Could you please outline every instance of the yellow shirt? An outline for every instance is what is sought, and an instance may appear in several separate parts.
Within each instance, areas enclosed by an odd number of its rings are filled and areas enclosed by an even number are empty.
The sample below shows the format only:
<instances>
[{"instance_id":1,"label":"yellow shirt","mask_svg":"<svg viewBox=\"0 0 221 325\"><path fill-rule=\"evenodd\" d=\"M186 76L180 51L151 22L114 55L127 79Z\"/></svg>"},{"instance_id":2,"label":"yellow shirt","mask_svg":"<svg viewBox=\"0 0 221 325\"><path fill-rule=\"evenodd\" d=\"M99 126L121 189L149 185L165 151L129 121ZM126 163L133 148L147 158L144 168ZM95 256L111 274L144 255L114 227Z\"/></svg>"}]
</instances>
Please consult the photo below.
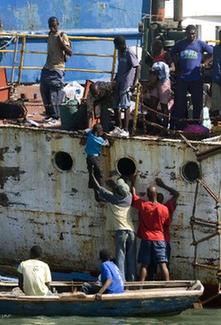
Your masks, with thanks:
<instances>
[{"instance_id":1,"label":"yellow shirt","mask_svg":"<svg viewBox=\"0 0 221 325\"><path fill-rule=\"evenodd\" d=\"M47 69L55 70L56 69L60 70L64 70L65 66L65 55L64 50L60 47L58 38L59 32L55 33L57 34L50 33L48 37L48 53L46 63L44 67ZM68 38L66 34L63 34L62 37L63 41L65 45L70 45L69 39Z\"/></svg>"},{"instance_id":2,"label":"yellow shirt","mask_svg":"<svg viewBox=\"0 0 221 325\"><path fill-rule=\"evenodd\" d=\"M132 220L132 214L131 216L132 209L129 205L129 207L120 207L120 206L109 203L107 205L107 213L106 226L107 230L111 231L122 230L129 230L134 231L134 226Z\"/></svg>"},{"instance_id":3,"label":"yellow shirt","mask_svg":"<svg viewBox=\"0 0 221 325\"><path fill-rule=\"evenodd\" d=\"M49 289L46 285L45 283L51 282L51 275L50 270L48 264L36 259L30 259L20 263L18 267L17 271L23 275L23 290L26 295L30 295L41 296L47 295L49 293Z\"/></svg>"}]
</instances>

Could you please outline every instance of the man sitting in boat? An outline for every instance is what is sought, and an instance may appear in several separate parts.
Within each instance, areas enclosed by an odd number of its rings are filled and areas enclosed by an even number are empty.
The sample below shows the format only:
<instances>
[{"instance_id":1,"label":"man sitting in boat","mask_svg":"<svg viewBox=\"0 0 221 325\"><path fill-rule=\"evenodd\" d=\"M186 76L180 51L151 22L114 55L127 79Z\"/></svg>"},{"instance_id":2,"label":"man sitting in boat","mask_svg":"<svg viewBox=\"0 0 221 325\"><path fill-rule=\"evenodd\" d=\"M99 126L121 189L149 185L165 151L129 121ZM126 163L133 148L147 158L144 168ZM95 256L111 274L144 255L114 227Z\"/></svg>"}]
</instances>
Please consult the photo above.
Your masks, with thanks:
<instances>
[{"instance_id":1,"label":"man sitting in boat","mask_svg":"<svg viewBox=\"0 0 221 325\"><path fill-rule=\"evenodd\" d=\"M49 288L51 280L51 273L48 264L40 260L42 255L42 251L41 247L37 246L33 246L30 251L30 259L27 260L20 263L17 270L19 273L19 287L26 295L31 296L45 296L51 294Z\"/></svg>"},{"instance_id":2,"label":"man sitting in boat","mask_svg":"<svg viewBox=\"0 0 221 325\"><path fill-rule=\"evenodd\" d=\"M138 258L138 262L141 263L140 274L140 281L145 281L148 275L148 269L150 266L152 260L156 260L157 263L160 267L161 272L163 280L169 281L169 272L167 266L168 260L166 250L166 243L164 233L164 228L170 224L169 212L167 207L157 201L157 192L155 187L151 186L147 188L147 196L150 201L146 201L142 199L136 194L135 186L135 178L134 175L131 179L132 183L131 188L133 196L132 206L138 210L139 214L139 225L137 234L141 241Z\"/></svg>"},{"instance_id":3,"label":"man sitting in boat","mask_svg":"<svg viewBox=\"0 0 221 325\"><path fill-rule=\"evenodd\" d=\"M92 176L94 181L94 187L97 191L99 196L103 201L107 203L107 212L106 227L107 231L114 232L115 236L115 253L116 263L121 272L125 281L136 281L136 238L135 229L132 221L131 210L132 196L130 192L130 188L125 181L121 178L115 181L111 180L107 182L108 186L111 190L110 191L103 187L99 185L92 172Z\"/></svg>"},{"instance_id":4,"label":"man sitting in boat","mask_svg":"<svg viewBox=\"0 0 221 325\"><path fill-rule=\"evenodd\" d=\"M101 272L100 277L101 284L100 286L97 282L96 284L84 283L82 287L82 291L87 294L96 294L96 299L101 299L102 294L106 293L107 294L115 294L124 292L124 284L123 279L121 273L116 264L112 261L111 260L111 255L106 249L102 249L99 253L99 257L102 263L101 264L100 268Z\"/></svg>"}]
</instances>

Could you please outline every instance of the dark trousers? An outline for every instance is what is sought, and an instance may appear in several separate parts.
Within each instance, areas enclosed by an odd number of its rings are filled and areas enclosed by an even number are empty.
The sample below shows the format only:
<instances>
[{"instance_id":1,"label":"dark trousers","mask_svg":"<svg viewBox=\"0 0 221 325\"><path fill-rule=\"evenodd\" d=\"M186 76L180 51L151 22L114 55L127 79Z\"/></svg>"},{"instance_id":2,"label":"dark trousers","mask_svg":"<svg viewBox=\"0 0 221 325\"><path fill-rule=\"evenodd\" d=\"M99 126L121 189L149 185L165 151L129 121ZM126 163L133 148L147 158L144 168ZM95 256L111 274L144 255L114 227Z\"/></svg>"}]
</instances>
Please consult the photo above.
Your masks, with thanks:
<instances>
[{"instance_id":1,"label":"dark trousers","mask_svg":"<svg viewBox=\"0 0 221 325\"><path fill-rule=\"evenodd\" d=\"M43 103L46 111L46 115L55 119L58 119L60 116L60 110L59 108L64 98L64 93L62 89L63 87L63 80L64 72L62 71L55 71L51 70L43 69L41 75L40 86L40 90Z\"/></svg>"},{"instance_id":2,"label":"dark trousers","mask_svg":"<svg viewBox=\"0 0 221 325\"><path fill-rule=\"evenodd\" d=\"M94 173L94 175L99 184L102 185L102 173L100 167L100 157L98 156L87 156L86 163L87 161L87 167L89 174L89 180L88 187L90 188L94 188L94 184L92 176L92 170Z\"/></svg>"},{"instance_id":3,"label":"dark trousers","mask_svg":"<svg viewBox=\"0 0 221 325\"><path fill-rule=\"evenodd\" d=\"M81 291L85 293L86 294L94 294L98 293L101 288L102 287L93 283L88 283L86 282L82 284L82 286Z\"/></svg>"},{"instance_id":4,"label":"dark trousers","mask_svg":"<svg viewBox=\"0 0 221 325\"><path fill-rule=\"evenodd\" d=\"M171 114L171 118L170 129L183 129L187 123L184 121L179 121L179 119L184 119L188 118L187 95L188 91L191 95L191 99L193 107L193 114L192 118L200 120L200 116L203 106L203 84L202 80L192 81L186 81L180 79L176 80L175 94L174 103L174 107Z\"/></svg>"}]
</instances>

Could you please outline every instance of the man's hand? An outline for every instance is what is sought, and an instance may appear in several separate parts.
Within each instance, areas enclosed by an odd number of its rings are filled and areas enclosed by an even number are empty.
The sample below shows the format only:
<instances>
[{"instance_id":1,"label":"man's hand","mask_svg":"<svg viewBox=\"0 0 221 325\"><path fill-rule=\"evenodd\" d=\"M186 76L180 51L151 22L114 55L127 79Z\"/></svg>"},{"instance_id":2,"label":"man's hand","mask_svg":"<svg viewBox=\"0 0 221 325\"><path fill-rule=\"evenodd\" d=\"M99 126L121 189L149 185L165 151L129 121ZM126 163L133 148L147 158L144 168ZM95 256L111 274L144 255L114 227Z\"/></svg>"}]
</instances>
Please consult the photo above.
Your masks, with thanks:
<instances>
[{"instance_id":1,"label":"man's hand","mask_svg":"<svg viewBox=\"0 0 221 325\"><path fill-rule=\"evenodd\" d=\"M155 181L158 186L163 187L165 185L161 178L156 178Z\"/></svg>"},{"instance_id":2,"label":"man's hand","mask_svg":"<svg viewBox=\"0 0 221 325\"><path fill-rule=\"evenodd\" d=\"M95 296L95 300L102 300L102 293L100 293L98 292Z\"/></svg>"}]
</instances>

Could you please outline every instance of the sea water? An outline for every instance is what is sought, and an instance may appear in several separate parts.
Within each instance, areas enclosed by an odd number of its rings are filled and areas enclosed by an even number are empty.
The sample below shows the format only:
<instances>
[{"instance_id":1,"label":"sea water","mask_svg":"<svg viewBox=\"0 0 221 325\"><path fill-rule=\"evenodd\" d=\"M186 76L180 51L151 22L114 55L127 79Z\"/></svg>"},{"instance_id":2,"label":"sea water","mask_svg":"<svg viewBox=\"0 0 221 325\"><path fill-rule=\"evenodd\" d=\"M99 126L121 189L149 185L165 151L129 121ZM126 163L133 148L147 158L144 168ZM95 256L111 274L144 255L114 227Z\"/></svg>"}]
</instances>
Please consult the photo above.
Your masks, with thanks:
<instances>
[{"instance_id":1,"label":"sea water","mask_svg":"<svg viewBox=\"0 0 221 325\"><path fill-rule=\"evenodd\" d=\"M166 324L175 325L221 325L221 309L206 309L198 310L190 309L178 315L174 316L169 316L137 318L122 318L100 317L79 317L75 316L67 317L45 317L41 316L37 317L14 317L7 315L3 315L0 319L0 325L81 325L93 325L91 324L100 325L168 325Z\"/></svg>"}]
</instances>

